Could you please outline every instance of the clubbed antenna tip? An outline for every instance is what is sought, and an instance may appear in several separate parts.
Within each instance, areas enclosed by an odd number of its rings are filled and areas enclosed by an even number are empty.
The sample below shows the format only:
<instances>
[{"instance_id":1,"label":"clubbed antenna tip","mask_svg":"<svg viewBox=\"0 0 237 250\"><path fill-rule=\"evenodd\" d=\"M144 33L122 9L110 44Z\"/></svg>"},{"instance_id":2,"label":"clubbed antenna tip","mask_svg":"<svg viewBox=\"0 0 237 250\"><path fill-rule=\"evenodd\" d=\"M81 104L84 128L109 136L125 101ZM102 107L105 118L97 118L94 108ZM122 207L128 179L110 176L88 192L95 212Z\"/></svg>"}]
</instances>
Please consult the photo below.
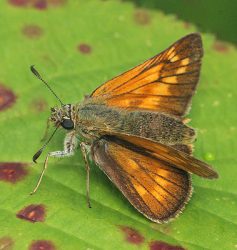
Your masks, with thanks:
<instances>
[{"instance_id":1,"label":"clubbed antenna tip","mask_svg":"<svg viewBox=\"0 0 237 250\"><path fill-rule=\"evenodd\" d=\"M53 94L58 100L61 104L63 107L64 105L63 103L60 99L52 89L47 82L43 79L39 73L34 67L34 65L33 65L29 67L31 68L30 69L33 74L47 86L47 87Z\"/></svg>"}]
</instances>

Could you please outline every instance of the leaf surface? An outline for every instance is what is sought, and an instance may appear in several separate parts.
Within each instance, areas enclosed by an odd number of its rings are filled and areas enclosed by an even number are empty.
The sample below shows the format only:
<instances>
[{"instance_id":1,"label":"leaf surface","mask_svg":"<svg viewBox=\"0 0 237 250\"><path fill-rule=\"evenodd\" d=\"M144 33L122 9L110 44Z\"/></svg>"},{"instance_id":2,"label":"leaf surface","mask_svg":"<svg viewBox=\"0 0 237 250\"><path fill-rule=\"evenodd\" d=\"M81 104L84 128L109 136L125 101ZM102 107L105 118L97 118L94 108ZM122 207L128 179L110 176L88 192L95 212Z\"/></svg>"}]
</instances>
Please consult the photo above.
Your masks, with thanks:
<instances>
[{"instance_id":1,"label":"leaf surface","mask_svg":"<svg viewBox=\"0 0 237 250\"><path fill-rule=\"evenodd\" d=\"M202 34L205 53L200 81L190 114L192 126L198 128L198 138L195 144L195 156L212 164L219 173L220 179L211 182L193 175L194 194L183 213L176 219L168 224L160 225L151 222L137 212L99 169L92 163L90 181L92 209L87 208L85 193L86 175L80 150L71 158L59 160L51 159L48 168L38 192L34 196L29 195L37 181L47 151L62 149L64 131L59 131L36 164L31 163L32 156L41 146L40 138L43 134L50 107L58 105L57 101L41 82L30 73L29 66L33 64L65 103L76 103L81 101L84 95L89 94L101 83L155 55L186 34L197 31L194 26L187 26L170 15L166 16L162 12L137 9L132 4L112 1L64 1L60 0L36 1L18 1L10 0L0 2L0 46L1 50L0 71L0 165L0 250L9 245L14 249L28 249L31 244L42 244L59 249L134 249L138 246L142 249L158 249L159 244L168 244L189 249L235 249L237 245L236 235L237 229L237 183L235 179L237 172L235 155L237 146L236 86L237 52L233 46L216 41L212 35ZM26 215L42 219L35 223L18 218ZM33 204L35 213L21 212L24 208Z\"/></svg>"}]
</instances>

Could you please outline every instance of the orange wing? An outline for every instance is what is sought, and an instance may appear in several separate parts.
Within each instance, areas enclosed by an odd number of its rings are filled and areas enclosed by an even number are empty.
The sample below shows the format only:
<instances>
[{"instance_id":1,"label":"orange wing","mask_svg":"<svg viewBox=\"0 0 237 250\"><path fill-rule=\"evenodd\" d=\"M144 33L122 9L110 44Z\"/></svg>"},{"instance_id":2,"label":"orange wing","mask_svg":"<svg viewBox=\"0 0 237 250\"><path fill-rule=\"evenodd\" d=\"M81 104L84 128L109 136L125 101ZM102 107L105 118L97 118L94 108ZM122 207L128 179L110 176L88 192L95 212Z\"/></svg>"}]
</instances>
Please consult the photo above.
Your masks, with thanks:
<instances>
[{"instance_id":1,"label":"orange wing","mask_svg":"<svg viewBox=\"0 0 237 250\"><path fill-rule=\"evenodd\" d=\"M218 174L208 165L183 152L179 151L167 146L134 136L120 136L120 138L113 136L105 136L100 139L95 141L92 146L92 156L94 160L110 179L124 195L135 208L151 220L160 223L166 222L180 213L191 196L192 191L190 174L187 172L192 172L206 178L217 178Z\"/></svg>"},{"instance_id":2,"label":"orange wing","mask_svg":"<svg viewBox=\"0 0 237 250\"><path fill-rule=\"evenodd\" d=\"M94 91L90 97L101 97L102 99L107 105L130 109L142 109L160 111L179 116L183 116L187 113L190 101L195 90L199 77L201 63L201 59L203 54L201 36L195 33L184 37L175 43L165 51L146 61L142 64L120 75L105 83Z\"/></svg>"},{"instance_id":3,"label":"orange wing","mask_svg":"<svg viewBox=\"0 0 237 250\"><path fill-rule=\"evenodd\" d=\"M93 159L135 208L151 220L160 223L165 222L174 217L181 212L192 194L191 179L189 173L180 169L175 168L175 165L161 159L153 156L144 149L117 138L107 136L93 143L92 150Z\"/></svg>"},{"instance_id":4,"label":"orange wing","mask_svg":"<svg viewBox=\"0 0 237 250\"><path fill-rule=\"evenodd\" d=\"M154 157L166 162L171 165L172 165L176 168L195 174L201 177L207 178L209 179L218 178L217 172L209 165L197 159L190 155L191 152L188 152L188 149L185 147L182 150L182 147L178 147L178 151L176 148L146 139L140 137L120 134L115 134L118 138L138 147L143 148L144 151L147 152ZM178 145L180 146L187 146L185 145Z\"/></svg>"}]
</instances>

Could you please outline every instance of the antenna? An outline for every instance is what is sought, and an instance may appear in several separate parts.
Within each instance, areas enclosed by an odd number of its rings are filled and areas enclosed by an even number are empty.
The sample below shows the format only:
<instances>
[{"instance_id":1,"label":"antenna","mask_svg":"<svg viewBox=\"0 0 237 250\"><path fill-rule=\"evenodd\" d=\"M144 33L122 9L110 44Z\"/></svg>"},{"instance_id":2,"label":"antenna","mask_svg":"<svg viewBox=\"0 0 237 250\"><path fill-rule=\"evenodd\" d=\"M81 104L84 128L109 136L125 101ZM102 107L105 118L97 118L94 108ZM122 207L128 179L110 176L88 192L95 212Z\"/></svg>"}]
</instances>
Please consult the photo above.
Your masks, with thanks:
<instances>
[{"instance_id":1,"label":"antenna","mask_svg":"<svg viewBox=\"0 0 237 250\"><path fill-rule=\"evenodd\" d=\"M58 100L61 104L63 107L64 105L63 103L60 99L52 89L47 82L43 79L39 73L34 67L34 66L33 64L30 68L32 72L38 79L42 81L53 94Z\"/></svg>"},{"instance_id":2,"label":"antenna","mask_svg":"<svg viewBox=\"0 0 237 250\"><path fill-rule=\"evenodd\" d=\"M36 161L42 153L44 149L51 140L59 127L58 125L50 137L44 145L34 154L33 159L34 162L37 163Z\"/></svg>"}]
</instances>

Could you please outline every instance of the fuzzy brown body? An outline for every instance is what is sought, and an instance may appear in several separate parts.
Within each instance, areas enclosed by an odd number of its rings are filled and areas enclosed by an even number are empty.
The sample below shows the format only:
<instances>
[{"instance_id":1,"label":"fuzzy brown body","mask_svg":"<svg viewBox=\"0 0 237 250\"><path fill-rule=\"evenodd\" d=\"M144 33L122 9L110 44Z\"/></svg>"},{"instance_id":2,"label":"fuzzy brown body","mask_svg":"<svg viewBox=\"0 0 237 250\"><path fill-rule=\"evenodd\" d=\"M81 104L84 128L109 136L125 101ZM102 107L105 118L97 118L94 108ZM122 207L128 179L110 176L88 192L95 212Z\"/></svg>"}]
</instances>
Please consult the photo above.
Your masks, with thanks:
<instances>
[{"instance_id":1,"label":"fuzzy brown body","mask_svg":"<svg viewBox=\"0 0 237 250\"><path fill-rule=\"evenodd\" d=\"M91 98L86 100L85 104L78 104L75 108L77 115L76 119L77 121L76 131L84 137L90 140L103 136L101 135L118 133L137 136L159 142L168 145L187 144L191 144L195 137L195 133L194 129L186 125L179 119L173 116L160 112L141 110L133 111L135 110L129 110L106 106L95 102L95 100Z\"/></svg>"}]
</instances>

